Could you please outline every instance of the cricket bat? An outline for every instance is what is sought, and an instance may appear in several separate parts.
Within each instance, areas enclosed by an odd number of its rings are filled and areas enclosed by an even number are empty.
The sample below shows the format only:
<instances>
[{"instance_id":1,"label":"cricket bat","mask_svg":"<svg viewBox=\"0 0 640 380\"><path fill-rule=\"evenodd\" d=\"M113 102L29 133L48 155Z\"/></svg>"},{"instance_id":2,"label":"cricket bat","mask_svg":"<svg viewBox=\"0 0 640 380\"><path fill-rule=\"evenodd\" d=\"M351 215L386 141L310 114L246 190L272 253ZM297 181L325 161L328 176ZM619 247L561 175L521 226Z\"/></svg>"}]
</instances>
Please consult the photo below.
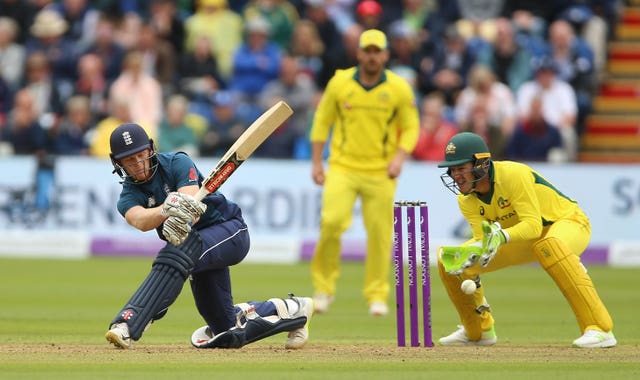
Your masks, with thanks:
<instances>
[{"instance_id":1,"label":"cricket bat","mask_svg":"<svg viewBox=\"0 0 640 380\"><path fill-rule=\"evenodd\" d=\"M203 181L202 186L196 194L195 198L200 201L208 194L216 191L247 158L285 121L293 114L293 111L285 101L280 101L266 111L248 127L246 131L240 136L222 157L213 170Z\"/></svg>"}]
</instances>

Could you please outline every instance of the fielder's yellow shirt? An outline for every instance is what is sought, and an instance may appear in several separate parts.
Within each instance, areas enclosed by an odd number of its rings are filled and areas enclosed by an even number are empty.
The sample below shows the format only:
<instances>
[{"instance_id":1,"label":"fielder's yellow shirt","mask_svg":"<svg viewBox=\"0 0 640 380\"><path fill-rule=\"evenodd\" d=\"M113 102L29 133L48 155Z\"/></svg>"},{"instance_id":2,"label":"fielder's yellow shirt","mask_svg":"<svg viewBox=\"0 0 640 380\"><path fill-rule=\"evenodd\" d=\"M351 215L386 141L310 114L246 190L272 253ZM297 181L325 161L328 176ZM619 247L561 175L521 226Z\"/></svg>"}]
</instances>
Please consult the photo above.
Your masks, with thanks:
<instances>
[{"instance_id":1,"label":"fielder's yellow shirt","mask_svg":"<svg viewBox=\"0 0 640 380\"><path fill-rule=\"evenodd\" d=\"M400 147L410 154L413 150L417 140L419 128L419 119L413 92L407 81L389 70L385 70L381 82L371 88L365 88L358 81L358 68L354 67L346 70L338 70L329 82L315 115L310 137L312 142L325 142L332 130L330 146L329 164L357 170L386 170L389 163Z\"/></svg>"},{"instance_id":2,"label":"fielder's yellow shirt","mask_svg":"<svg viewBox=\"0 0 640 380\"><path fill-rule=\"evenodd\" d=\"M458 201L461 212L465 218L471 225L473 232L473 240L482 241L482 231L481 224L483 220L498 221L510 236L510 242L520 241L539 238L544 227L560 219L570 218L578 212L581 212L577 203L562 193L543 177L530 167L524 164L510 161L493 161L490 171L492 185L490 193L484 196L479 196L474 193L468 195L458 194Z\"/></svg>"}]
</instances>

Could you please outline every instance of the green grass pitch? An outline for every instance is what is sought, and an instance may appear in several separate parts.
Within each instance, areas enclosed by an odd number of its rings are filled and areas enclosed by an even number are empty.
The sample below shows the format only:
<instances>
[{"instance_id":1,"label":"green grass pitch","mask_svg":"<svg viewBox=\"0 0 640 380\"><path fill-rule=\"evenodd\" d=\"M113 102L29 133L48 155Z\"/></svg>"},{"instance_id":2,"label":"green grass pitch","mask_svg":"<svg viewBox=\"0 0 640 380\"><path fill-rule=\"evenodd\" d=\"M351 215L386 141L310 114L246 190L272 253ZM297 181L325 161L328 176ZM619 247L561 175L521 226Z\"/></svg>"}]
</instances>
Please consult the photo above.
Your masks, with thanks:
<instances>
[{"instance_id":1,"label":"green grass pitch","mask_svg":"<svg viewBox=\"0 0 640 380\"><path fill-rule=\"evenodd\" d=\"M383 318L368 317L366 304L361 295L363 263L343 262L336 300L328 314L314 316L311 323L311 339L305 349L292 351L282 348L287 336L280 334L237 350L197 350L188 343L192 331L204 324L195 309L188 284L165 318L153 325L132 350L118 350L107 344L104 337L108 324L149 271L151 258L93 258L86 260L40 260L0 259L0 379L216 379L220 378L301 379L419 379L477 378L488 379L573 379L640 378L640 325L637 317L640 310L640 270L592 266L589 270L598 291L612 314L619 346L611 349L571 349L570 342L579 335L577 324L569 307L549 277L537 266L516 267L485 275L483 281L496 321L499 345L487 348L467 347L397 348L395 337L395 313ZM286 296L289 291L303 297L311 293L308 263L289 265L247 264L236 265L232 270L234 300L238 302ZM432 267L432 320L434 341L456 329L457 316L446 296L436 272Z\"/></svg>"}]
</instances>

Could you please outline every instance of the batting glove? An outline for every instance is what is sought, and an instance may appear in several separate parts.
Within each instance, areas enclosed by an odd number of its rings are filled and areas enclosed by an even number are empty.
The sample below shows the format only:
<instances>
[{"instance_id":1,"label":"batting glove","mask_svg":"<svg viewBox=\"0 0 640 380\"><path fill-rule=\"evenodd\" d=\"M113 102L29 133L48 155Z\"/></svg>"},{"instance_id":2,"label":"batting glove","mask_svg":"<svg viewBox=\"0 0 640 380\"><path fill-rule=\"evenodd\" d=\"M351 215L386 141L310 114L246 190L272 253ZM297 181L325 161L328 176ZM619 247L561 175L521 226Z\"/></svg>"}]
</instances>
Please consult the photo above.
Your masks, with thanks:
<instances>
[{"instance_id":1,"label":"batting glove","mask_svg":"<svg viewBox=\"0 0 640 380\"><path fill-rule=\"evenodd\" d=\"M163 224L162 234L168 242L176 246L181 245L187 237L191 231L191 225L185 222L179 218L174 216L170 216Z\"/></svg>"},{"instance_id":2,"label":"batting glove","mask_svg":"<svg viewBox=\"0 0 640 380\"><path fill-rule=\"evenodd\" d=\"M166 218L173 216L188 222L192 222L206 211L207 206L190 195L178 192L170 192L168 195L163 204L161 211L162 215Z\"/></svg>"},{"instance_id":3,"label":"batting glove","mask_svg":"<svg viewBox=\"0 0 640 380\"><path fill-rule=\"evenodd\" d=\"M507 232L503 230L498 222L490 223L486 221L482 221L483 239L482 245L483 253L479 260L482 267L486 267L495 255L500 245L501 245L509 241L509 236Z\"/></svg>"}]
</instances>

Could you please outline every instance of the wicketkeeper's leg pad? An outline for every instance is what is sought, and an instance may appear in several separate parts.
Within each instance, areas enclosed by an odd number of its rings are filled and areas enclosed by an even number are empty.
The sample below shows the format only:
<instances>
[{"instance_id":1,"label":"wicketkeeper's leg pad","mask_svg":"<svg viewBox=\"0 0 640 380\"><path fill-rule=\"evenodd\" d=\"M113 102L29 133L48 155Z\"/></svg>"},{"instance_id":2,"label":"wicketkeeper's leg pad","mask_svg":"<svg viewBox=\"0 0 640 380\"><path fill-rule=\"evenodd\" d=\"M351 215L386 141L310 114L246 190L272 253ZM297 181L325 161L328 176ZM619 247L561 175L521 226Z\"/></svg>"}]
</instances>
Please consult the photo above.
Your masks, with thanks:
<instances>
[{"instance_id":1,"label":"wicketkeeper's leg pad","mask_svg":"<svg viewBox=\"0 0 640 380\"><path fill-rule=\"evenodd\" d=\"M234 327L212 337L208 341L204 341L196 336L202 328L197 330L192 337L192 344L198 348L239 348L245 345L265 338L283 332L287 332L304 327L307 321L307 316L293 317L291 316L284 300L277 298L269 299L276 307L277 314L263 317L257 314L254 308L248 304L248 308L242 308L242 315L239 315L238 324Z\"/></svg>"},{"instance_id":2,"label":"wicketkeeper's leg pad","mask_svg":"<svg viewBox=\"0 0 640 380\"><path fill-rule=\"evenodd\" d=\"M130 337L134 340L139 340L145 328L152 319L158 319L165 315L167 309L176 299L180 293L188 275L202 251L201 239L197 233L192 232L182 245L176 246L168 244L160 250L152 265L151 271L144 281L111 323L111 325L122 322L126 322L129 329Z\"/></svg>"},{"instance_id":3,"label":"wicketkeeper's leg pad","mask_svg":"<svg viewBox=\"0 0 640 380\"><path fill-rule=\"evenodd\" d=\"M567 245L558 238L544 238L534 245L533 249L541 265L552 278L568 301L575 315L582 333L588 328L593 328L608 332L612 330L613 322L607 310L596 291L590 277L578 256L572 253Z\"/></svg>"},{"instance_id":4,"label":"wicketkeeper's leg pad","mask_svg":"<svg viewBox=\"0 0 640 380\"><path fill-rule=\"evenodd\" d=\"M438 262L439 273L445 288L461 319L461 323L465 328L466 333L469 339L473 341L481 340L483 331L490 330L494 324L494 320L491 313L490 308L484 296L484 288L480 285L473 295L467 295L463 293L460 287L463 280L460 276L452 275L444 268L443 264L439 257Z\"/></svg>"}]
</instances>

